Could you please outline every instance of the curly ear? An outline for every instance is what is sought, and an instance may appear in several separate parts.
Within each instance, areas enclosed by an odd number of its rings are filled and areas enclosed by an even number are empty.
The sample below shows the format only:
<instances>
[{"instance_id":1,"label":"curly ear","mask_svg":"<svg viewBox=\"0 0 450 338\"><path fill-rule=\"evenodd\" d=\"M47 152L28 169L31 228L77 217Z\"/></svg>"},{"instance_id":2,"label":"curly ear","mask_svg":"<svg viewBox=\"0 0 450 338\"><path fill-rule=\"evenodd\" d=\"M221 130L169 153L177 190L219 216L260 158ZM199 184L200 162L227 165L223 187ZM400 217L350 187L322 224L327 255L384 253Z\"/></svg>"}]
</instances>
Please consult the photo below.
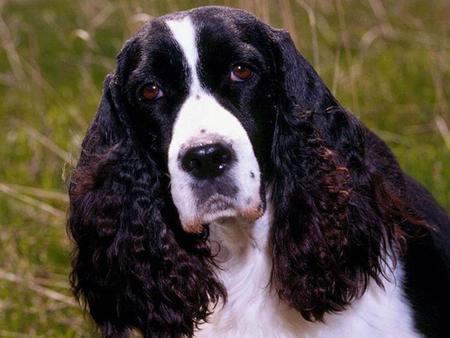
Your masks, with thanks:
<instances>
[{"instance_id":1,"label":"curly ear","mask_svg":"<svg viewBox=\"0 0 450 338\"><path fill-rule=\"evenodd\" d=\"M273 174L272 202L274 206L274 221L272 229L273 268L272 283L281 298L299 311L306 320L323 320L324 313L341 311L363 293L372 279L381 286L386 272L393 268L405 234L401 224L407 221L422 223L407 204L402 191L404 185L403 176L393 156L384 144L338 103L306 60L300 55L286 32L275 31L275 51L279 80L279 102L272 148Z\"/></svg>"},{"instance_id":2,"label":"curly ear","mask_svg":"<svg viewBox=\"0 0 450 338\"><path fill-rule=\"evenodd\" d=\"M76 244L71 280L76 296L84 300L93 318L105 337L128 337L132 327L140 330L145 337L168 337L191 336L199 323L205 320L211 308L224 294L223 288L216 280L211 268L212 258L204 238L186 234L181 229L175 208L169 195L168 177L154 153L141 146L127 115L123 91L120 87L121 79L116 75L107 77L101 102L94 120L84 140L78 165L73 173L70 184L70 210L68 229ZM124 71L127 55L122 52L119 61L118 74Z\"/></svg>"}]
</instances>

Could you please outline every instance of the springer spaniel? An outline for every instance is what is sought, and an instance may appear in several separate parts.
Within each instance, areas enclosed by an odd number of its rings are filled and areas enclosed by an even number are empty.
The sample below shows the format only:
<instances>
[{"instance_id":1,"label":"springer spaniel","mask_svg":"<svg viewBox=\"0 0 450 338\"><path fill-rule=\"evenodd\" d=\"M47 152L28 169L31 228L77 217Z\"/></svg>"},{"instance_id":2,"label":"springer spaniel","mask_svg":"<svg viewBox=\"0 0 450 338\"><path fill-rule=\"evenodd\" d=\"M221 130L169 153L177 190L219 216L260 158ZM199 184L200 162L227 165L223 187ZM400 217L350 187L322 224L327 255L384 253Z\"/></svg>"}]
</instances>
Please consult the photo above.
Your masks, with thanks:
<instances>
[{"instance_id":1,"label":"springer spaniel","mask_svg":"<svg viewBox=\"0 0 450 338\"><path fill-rule=\"evenodd\" d=\"M388 147L347 110L340 105L310 65L296 49L287 32L269 27L245 11L221 7L205 7L153 19L125 44L118 57L116 71L106 78L101 104L84 141L79 162L70 182L71 207L68 228L76 244L72 278L75 294L84 301L104 337L128 337L135 328L145 337L421 337L450 337L450 219L427 191L402 171Z\"/></svg>"}]
</instances>

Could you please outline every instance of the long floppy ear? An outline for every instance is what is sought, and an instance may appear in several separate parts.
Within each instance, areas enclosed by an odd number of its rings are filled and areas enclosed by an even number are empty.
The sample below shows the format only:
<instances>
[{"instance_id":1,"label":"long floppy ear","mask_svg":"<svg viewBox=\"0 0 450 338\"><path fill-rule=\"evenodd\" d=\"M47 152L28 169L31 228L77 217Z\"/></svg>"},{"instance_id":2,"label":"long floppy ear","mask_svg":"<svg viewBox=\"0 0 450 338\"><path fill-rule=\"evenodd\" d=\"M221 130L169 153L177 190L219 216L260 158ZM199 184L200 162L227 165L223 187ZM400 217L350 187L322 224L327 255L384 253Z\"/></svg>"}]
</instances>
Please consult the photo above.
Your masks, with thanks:
<instances>
[{"instance_id":1,"label":"long floppy ear","mask_svg":"<svg viewBox=\"0 0 450 338\"><path fill-rule=\"evenodd\" d=\"M296 49L287 32L274 30L276 64L277 71L280 75L278 89L279 102L272 148L273 174L272 202L274 206L274 223L272 229L273 264L272 283L281 298L299 311L306 320L323 320L324 313L341 311L364 292L371 278L381 286L386 273L395 265L396 255L401 248L405 234L400 225L407 221L421 223L405 201L402 190L404 186L403 177L395 159L386 146L338 103L312 68Z\"/></svg>"},{"instance_id":2,"label":"long floppy ear","mask_svg":"<svg viewBox=\"0 0 450 338\"><path fill-rule=\"evenodd\" d=\"M119 65L116 75L108 76L104 84L103 96L96 115L82 145L81 157L70 181L70 211L68 229L76 244L71 280L76 296L84 300L93 318L105 337L128 337L132 328L137 328L146 337L173 337L193 335L195 327L208 316L211 303L215 304L224 293L222 286L216 280L211 269L211 255L203 237L185 234L181 229L176 210L169 195L168 177L163 166L149 147L141 146L127 113L123 85L123 74L129 66L129 59L137 54L130 47L126 47L119 57Z\"/></svg>"}]
</instances>

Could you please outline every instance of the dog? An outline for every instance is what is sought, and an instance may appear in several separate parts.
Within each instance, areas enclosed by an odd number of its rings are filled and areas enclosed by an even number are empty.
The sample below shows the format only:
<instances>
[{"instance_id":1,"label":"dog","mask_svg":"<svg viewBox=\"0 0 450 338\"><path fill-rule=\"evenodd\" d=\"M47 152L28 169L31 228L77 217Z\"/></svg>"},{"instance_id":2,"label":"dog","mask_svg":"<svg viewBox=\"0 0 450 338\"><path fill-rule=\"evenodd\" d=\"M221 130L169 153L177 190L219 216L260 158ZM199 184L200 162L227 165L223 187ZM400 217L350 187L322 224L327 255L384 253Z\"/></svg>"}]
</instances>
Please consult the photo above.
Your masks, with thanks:
<instances>
[{"instance_id":1,"label":"dog","mask_svg":"<svg viewBox=\"0 0 450 338\"><path fill-rule=\"evenodd\" d=\"M422 186L402 171L388 146L339 103L304 57L297 50L287 31L272 28L243 10L220 7L203 7L157 18L146 24L126 43L117 58L117 69L106 78L100 106L82 144L81 156L69 182L70 206L68 228L76 247L71 278L75 295L82 300L104 337L128 337L134 329L146 337L450 337L450 218Z\"/></svg>"}]
</instances>

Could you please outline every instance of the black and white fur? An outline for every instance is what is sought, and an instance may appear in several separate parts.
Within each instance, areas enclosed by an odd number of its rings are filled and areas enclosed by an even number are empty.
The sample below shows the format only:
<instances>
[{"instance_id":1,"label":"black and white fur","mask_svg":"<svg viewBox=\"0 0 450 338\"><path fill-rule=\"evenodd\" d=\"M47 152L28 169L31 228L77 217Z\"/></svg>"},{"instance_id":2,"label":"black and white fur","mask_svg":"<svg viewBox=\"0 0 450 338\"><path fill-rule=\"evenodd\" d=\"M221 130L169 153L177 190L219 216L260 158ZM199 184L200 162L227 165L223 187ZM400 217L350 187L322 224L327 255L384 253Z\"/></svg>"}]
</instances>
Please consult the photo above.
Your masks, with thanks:
<instances>
[{"instance_id":1,"label":"black and white fur","mask_svg":"<svg viewBox=\"0 0 450 338\"><path fill-rule=\"evenodd\" d=\"M104 337L126 337L134 327L146 337L420 337L445 337L450 335L450 219L423 188L400 170L389 148L338 103L305 59L298 53L286 32L269 27L244 11L221 7L204 7L154 19L126 43L118 58L118 69L106 79L102 102L84 142L79 163L73 175L70 188L71 206L69 229L77 245L72 280L76 294L84 300ZM183 168L182 159L190 149L218 144L230 150L231 160L224 172L212 178L200 179ZM142 87L149 83L156 84L165 95L151 103L142 99ZM244 81L233 81L229 75L236 64L245 64L254 74Z\"/></svg>"}]
</instances>

